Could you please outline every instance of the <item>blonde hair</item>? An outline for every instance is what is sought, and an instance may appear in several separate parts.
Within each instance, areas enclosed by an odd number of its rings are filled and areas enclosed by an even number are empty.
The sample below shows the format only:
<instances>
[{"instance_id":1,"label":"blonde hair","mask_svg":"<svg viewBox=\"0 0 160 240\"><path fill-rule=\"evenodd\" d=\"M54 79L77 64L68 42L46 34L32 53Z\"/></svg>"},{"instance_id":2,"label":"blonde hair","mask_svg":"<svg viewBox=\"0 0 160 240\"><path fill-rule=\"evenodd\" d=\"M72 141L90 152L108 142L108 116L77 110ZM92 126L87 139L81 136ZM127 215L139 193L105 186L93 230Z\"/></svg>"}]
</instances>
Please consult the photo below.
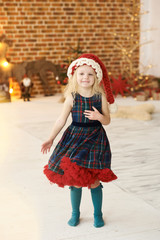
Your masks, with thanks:
<instances>
[{"instance_id":1,"label":"blonde hair","mask_svg":"<svg viewBox=\"0 0 160 240\"><path fill-rule=\"evenodd\" d=\"M79 68L77 68L74 73L72 77L68 79L68 84L67 84L65 89L64 92L64 96L66 97L72 93L74 94L78 93L78 89L77 76L77 69ZM104 93L104 91L103 86L100 86L99 82L98 84L98 80L95 71L94 74L94 80L95 80L92 88L92 92L93 96L95 94Z\"/></svg>"}]
</instances>

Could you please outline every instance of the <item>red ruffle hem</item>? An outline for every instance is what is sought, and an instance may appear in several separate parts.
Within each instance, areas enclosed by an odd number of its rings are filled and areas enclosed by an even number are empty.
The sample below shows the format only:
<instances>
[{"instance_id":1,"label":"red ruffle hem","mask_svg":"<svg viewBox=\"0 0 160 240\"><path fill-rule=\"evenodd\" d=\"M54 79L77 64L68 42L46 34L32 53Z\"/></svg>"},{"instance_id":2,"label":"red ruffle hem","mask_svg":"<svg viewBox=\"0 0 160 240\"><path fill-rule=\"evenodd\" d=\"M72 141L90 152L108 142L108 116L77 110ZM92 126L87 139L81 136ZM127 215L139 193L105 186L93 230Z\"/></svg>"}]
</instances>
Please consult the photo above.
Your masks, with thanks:
<instances>
[{"instance_id":1,"label":"red ruffle hem","mask_svg":"<svg viewBox=\"0 0 160 240\"><path fill-rule=\"evenodd\" d=\"M109 182L117 179L117 176L109 169L92 169L86 168L79 166L74 162L72 163L69 157L63 157L61 161L60 167L63 169L64 173L63 175L56 173L49 169L47 164L44 168L44 173L51 183L56 183L59 187L63 187L67 185L70 186L75 186L88 187L92 184L98 179L100 181L105 182Z\"/></svg>"}]
</instances>

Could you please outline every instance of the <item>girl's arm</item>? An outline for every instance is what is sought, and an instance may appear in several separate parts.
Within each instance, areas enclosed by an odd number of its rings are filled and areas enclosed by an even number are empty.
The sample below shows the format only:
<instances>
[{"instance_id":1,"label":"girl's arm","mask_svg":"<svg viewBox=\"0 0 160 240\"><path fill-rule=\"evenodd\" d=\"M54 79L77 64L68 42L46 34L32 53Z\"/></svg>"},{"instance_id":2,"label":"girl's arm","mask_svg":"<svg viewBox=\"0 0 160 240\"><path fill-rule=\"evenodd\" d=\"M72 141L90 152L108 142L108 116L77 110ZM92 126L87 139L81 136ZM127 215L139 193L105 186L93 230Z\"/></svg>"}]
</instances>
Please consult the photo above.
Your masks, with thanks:
<instances>
[{"instance_id":1,"label":"girl's arm","mask_svg":"<svg viewBox=\"0 0 160 240\"><path fill-rule=\"evenodd\" d=\"M54 140L58 134L64 126L67 120L73 106L73 100L72 95L71 95L67 97L64 103L63 108L63 109L60 115L56 121L54 125L50 136L48 140L42 144L41 151L43 153L47 153L48 150L49 152Z\"/></svg>"},{"instance_id":2,"label":"girl's arm","mask_svg":"<svg viewBox=\"0 0 160 240\"><path fill-rule=\"evenodd\" d=\"M110 114L107 99L106 101L106 96L102 94L102 115L94 106L93 109L95 111L85 110L84 112L85 116L89 119L92 120L96 120L100 121L103 125L108 125L110 122Z\"/></svg>"},{"instance_id":3,"label":"girl's arm","mask_svg":"<svg viewBox=\"0 0 160 240\"><path fill-rule=\"evenodd\" d=\"M104 125L108 125L109 124L111 119L110 118L109 104L108 103L106 97L107 96L102 94L102 112L103 116L102 114L103 117L101 117L101 120L98 120Z\"/></svg>"},{"instance_id":4,"label":"girl's arm","mask_svg":"<svg viewBox=\"0 0 160 240\"><path fill-rule=\"evenodd\" d=\"M53 127L52 132L49 139L52 140L54 140L58 134L64 126L65 125L69 115L73 106L73 99L71 95L67 97L64 103L62 111L60 115L56 121Z\"/></svg>"}]
</instances>

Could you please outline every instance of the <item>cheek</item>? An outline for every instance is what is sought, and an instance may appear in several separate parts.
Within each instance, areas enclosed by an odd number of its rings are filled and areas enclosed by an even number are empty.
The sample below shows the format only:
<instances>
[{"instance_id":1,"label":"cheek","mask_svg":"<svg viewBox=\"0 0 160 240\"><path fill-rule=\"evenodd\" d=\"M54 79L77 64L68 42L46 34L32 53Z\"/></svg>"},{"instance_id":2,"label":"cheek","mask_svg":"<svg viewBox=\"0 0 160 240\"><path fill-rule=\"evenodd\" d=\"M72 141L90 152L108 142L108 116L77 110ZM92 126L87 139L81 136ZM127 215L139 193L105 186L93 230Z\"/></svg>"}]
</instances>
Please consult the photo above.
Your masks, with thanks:
<instances>
[{"instance_id":1,"label":"cheek","mask_svg":"<svg viewBox=\"0 0 160 240\"><path fill-rule=\"evenodd\" d=\"M77 75L77 80L81 79L81 75Z\"/></svg>"},{"instance_id":2,"label":"cheek","mask_svg":"<svg viewBox=\"0 0 160 240\"><path fill-rule=\"evenodd\" d=\"M81 81L81 80L78 76L76 81L79 85Z\"/></svg>"},{"instance_id":3,"label":"cheek","mask_svg":"<svg viewBox=\"0 0 160 240\"><path fill-rule=\"evenodd\" d=\"M77 81L81 80L80 79L79 75L78 77L77 75Z\"/></svg>"},{"instance_id":4,"label":"cheek","mask_svg":"<svg viewBox=\"0 0 160 240\"><path fill-rule=\"evenodd\" d=\"M95 83L95 79L93 77L91 81L92 83L93 85Z\"/></svg>"}]
</instances>

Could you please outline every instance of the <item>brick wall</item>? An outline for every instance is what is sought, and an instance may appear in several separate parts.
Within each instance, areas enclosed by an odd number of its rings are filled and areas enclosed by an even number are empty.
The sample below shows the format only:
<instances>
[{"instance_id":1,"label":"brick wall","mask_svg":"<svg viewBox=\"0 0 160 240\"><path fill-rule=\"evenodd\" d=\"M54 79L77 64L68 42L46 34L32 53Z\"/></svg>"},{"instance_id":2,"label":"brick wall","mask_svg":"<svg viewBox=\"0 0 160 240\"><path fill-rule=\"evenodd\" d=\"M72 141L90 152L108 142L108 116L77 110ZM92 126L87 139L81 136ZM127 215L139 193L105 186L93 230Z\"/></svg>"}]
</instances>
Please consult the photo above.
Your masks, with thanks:
<instances>
[{"instance_id":1,"label":"brick wall","mask_svg":"<svg viewBox=\"0 0 160 240\"><path fill-rule=\"evenodd\" d=\"M72 0L18 0L1 0L0 5L0 32L6 34L7 38L13 40L13 45L9 48L7 56L10 62L14 63L39 59L44 57L48 60L58 63L62 62L67 59L68 54L67 52L70 46L76 48L78 39L80 39L80 46L84 52L91 52L98 55L104 62L109 70L114 74L118 74L120 71L120 56L115 44L114 32L124 35L124 39L118 39L123 44L129 44L125 38L126 33L131 31L131 23L130 18L127 14L126 9L132 7L135 2L139 3L139 0ZM34 94L43 93L42 87L37 76L34 80ZM51 84L54 93L61 89L56 84L53 75L49 73L50 84ZM134 55L135 63L138 67L138 49ZM139 29L139 23L137 23L136 28Z\"/></svg>"}]
</instances>

